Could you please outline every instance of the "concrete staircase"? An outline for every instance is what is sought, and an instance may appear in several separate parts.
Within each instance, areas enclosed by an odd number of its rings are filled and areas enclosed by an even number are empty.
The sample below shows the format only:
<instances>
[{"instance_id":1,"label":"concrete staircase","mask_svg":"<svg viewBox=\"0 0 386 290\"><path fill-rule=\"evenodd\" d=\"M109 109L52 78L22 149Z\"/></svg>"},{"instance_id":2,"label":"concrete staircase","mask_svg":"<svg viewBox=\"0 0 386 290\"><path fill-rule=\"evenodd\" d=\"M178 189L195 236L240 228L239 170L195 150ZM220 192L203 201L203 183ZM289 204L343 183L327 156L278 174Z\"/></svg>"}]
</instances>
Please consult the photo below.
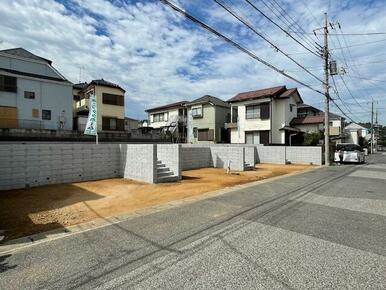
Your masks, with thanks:
<instances>
[{"instance_id":1,"label":"concrete staircase","mask_svg":"<svg viewBox=\"0 0 386 290\"><path fill-rule=\"evenodd\" d=\"M157 182L160 183L171 182L178 181L179 179L178 175L175 175L174 172L169 169L162 161L158 160L157 161Z\"/></svg>"}]
</instances>

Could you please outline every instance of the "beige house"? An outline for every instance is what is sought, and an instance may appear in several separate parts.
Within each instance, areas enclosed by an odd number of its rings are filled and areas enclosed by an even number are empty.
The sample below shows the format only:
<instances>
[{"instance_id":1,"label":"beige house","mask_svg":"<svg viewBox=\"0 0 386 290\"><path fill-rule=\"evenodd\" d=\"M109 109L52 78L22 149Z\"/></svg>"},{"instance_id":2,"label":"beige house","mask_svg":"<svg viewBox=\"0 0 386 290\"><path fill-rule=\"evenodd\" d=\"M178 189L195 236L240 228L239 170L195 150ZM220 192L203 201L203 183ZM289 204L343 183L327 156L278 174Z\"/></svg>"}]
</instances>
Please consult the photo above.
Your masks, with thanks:
<instances>
[{"instance_id":1,"label":"beige house","mask_svg":"<svg viewBox=\"0 0 386 290\"><path fill-rule=\"evenodd\" d=\"M208 95L206 95L186 104L188 119L188 143L229 143L229 134L225 128L225 124L230 117L230 105L224 101L218 98Z\"/></svg>"},{"instance_id":2,"label":"beige house","mask_svg":"<svg viewBox=\"0 0 386 290\"><path fill-rule=\"evenodd\" d=\"M125 90L118 85L100 78L99 80L94 80L89 83L81 83L73 85L73 96L74 126L75 130L83 131L86 123L89 110L89 99L91 95L95 94L97 101L97 125L98 131L125 131L125 115L124 98Z\"/></svg>"}]
</instances>

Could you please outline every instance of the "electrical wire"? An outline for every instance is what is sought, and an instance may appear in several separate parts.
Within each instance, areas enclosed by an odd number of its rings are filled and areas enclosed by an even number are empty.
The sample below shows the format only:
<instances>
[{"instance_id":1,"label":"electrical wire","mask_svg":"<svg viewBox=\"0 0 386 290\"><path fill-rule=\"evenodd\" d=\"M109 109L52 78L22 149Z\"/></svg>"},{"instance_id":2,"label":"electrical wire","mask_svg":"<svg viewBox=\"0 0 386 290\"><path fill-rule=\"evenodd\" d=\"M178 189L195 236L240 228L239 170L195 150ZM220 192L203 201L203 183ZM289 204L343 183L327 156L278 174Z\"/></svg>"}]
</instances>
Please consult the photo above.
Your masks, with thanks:
<instances>
[{"instance_id":1,"label":"electrical wire","mask_svg":"<svg viewBox=\"0 0 386 290\"><path fill-rule=\"evenodd\" d=\"M273 20L261 10L256 6L249 0L245 0L252 8L258 12L269 21L283 32L288 36L312 54L316 56L321 58L321 55L319 54L307 47L286 30ZM287 54L290 55L292 54Z\"/></svg>"},{"instance_id":2,"label":"electrical wire","mask_svg":"<svg viewBox=\"0 0 386 290\"><path fill-rule=\"evenodd\" d=\"M323 84L325 84L323 80L322 80L317 76L313 73L311 72L301 64L281 49L255 29L254 27L239 15L236 14L231 8L227 6L221 1L217 0L212 0L215 2L228 12L230 14L242 23L257 35L270 44L274 49L282 54L288 58L293 62L299 67L319 81Z\"/></svg>"},{"instance_id":3,"label":"electrical wire","mask_svg":"<svg viewBox=\"0 0 386 290\"><path fill-rule=\"evenodd\" d=\"M217 36L238 49L252 58L256 60L282 75L305 87L322 95L324 95L324 93L318 90L288 74L287 74L273 65L259 57L244 47L217 31L200 20L196 18L174 4L167 0L158 0L160 1L191 21L197 24L206 30Z\"/></svg>"}]
</instances>

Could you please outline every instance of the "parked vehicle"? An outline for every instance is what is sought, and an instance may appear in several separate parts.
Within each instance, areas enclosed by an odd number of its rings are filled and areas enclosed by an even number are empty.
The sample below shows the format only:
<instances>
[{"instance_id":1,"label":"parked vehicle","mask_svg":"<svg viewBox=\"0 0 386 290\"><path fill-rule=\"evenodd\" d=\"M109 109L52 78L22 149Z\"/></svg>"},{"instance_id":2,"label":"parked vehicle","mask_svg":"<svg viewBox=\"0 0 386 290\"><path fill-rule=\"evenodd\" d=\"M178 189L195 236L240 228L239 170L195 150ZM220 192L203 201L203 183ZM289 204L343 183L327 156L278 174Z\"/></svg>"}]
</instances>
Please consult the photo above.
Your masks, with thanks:
<instances>
[{"instance_id":1,"label":"parked vehicle","mask_svg":"<svg viewBox=\"0 0 386 290\"><path fill-rule=\"evenodd\" d=\"M356 144L350 143L344 143L340 144L336 144L336 150L334 156L334 161L340 163L348 162L357 163L364 163L365 161L365 154L364 149L360 146Z\"/></svg>"}]
</instances>

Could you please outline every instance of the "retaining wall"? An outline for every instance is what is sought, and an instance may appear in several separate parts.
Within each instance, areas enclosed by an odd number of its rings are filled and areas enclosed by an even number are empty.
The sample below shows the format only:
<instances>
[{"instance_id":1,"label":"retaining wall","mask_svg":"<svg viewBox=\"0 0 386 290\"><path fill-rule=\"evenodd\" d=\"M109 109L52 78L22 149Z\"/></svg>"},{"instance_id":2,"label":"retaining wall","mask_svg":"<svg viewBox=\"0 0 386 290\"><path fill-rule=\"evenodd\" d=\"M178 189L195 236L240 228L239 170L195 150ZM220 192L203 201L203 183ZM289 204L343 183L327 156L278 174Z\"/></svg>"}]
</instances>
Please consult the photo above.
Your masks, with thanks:
<instances>
[{"instance_id":1,"label":"retaining wall","mask_svg":"<svg viewBox=\"0 0 386 290\"><path fill-rule=\"evenodd\" d=\"M296 163L322 165L322 147L278 146L258 146L238 144L210 144L202 145L182 144L97 144L67 144L57 143L55 144L0 144L0 190L29 187L50 184L65 183L119 177L134 179L150 183L157 183L157 158L181 178L181 171L189 169L212 167L226 168L230 160L231 170L243 171L245 164L253 165L257 163L270 163L285 164L287 160L292 163Z\"/></svg>"},{"instance_id":2,"label":"retaining wall","mask_svg":"<svg viewBox=\"0 0 386 290\"><path fill-rule=\"evenodd\" d=\"M146 182L151 183L156 183L157 174L156 176L157 145L153 144L120 144L120 151L121 169L120 173L122 177Z\"/></svg>"},{"instance_id":3,"label":"retaining wall","mask_svg":"<svg viewBox=\"0 0 386 290\"><path fill-rule=\"evenodd\" d=\"M244 171L245 160L245 156L244 147L216 146L210 147L211 152L211 156L213 167L218 168L228 168L228 161L230 164L230 170Z\"/></svg>"},{"instance_id":4,"label":"retaining wall","mask_svg":"<svg viewBox=\"0 0 386 290\"><path fill-rule=\"evenodd\" d=\"M309 164L322 165L322 148L318 146L256 146L257 156L256 158L258 163L286 164L288 162L295 164Z\"/></svg>"},{"instance_id":5,"label":"retaining wall","mask_svg":"<svg viewBox=\"0 0 386 290\"><path fill-rule=\"evenodd\" d=\"M214 167L212 162L210 146L208 145L199 145L201 146L196 145L182 144L181 147L181 164L182 170L185 170L201 168Z\"/></svg>"},{"instance_id":6,"label":"retaining wall","mask_svg":"<svg viewBox=\"0 0 386 290\"><path fill-rule=\"evenodd\" d=\"M64 183L111 178L120 176L120 164L119 153L120 149L118 144L23 144L0 145L0 190L30 187L51 184Z\"/></svg>"},{"instance_id":7,"label":"retaining wall","mask_svg":"<svg viewBox=\"0 0 386 290\"><path fill-rule=\"evenodd\" d=\"M286 158L289 162L294 163L298 163L309 164L311 163L317 165L322 165L322 147L312 146L314 147L302 146L289 146L291 147L286 147Z\"/></svg>"}]
</instances>

